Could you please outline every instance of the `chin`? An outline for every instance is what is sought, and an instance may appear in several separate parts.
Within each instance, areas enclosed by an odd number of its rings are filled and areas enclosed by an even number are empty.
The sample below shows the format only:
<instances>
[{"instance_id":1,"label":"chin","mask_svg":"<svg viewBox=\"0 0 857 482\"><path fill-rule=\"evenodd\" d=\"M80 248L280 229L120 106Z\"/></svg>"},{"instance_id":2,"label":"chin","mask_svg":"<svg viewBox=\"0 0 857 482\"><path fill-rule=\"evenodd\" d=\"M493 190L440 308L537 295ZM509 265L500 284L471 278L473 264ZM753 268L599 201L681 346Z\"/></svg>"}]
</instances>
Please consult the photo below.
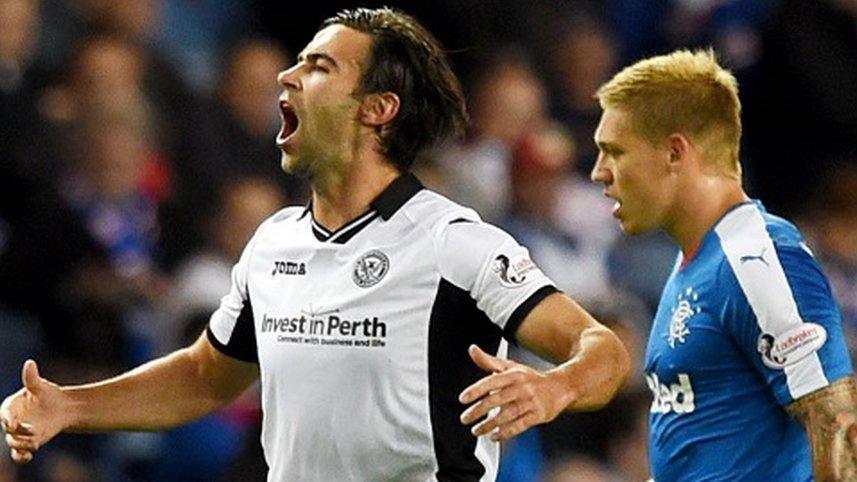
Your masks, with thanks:
<instances>
[{"instance_id":1,"label":"chin","mask_svg":"<svg viewBox=\"0 0 857 482\"><path fill-rule=\"evenodd\" d=\"M623 232L628 235L633 236L645 234L653 231L656 228L652 226L647 226L636 224L626 221L620 221L620 226Z\"/></svg>"},{"instance_id":2,"label":"chin","mask_svg":"<svg viewBox=\"0 0 857 482\"><path fill-rule=\"evenodd\" d=\"M636 224L631 220L626 218L620 217L618 219L620 226L621 230L627 235L635 235L642 234L646 231L638 224Z\"/></svg>"},{"instance_id":3,"label":"chin","mask_svg":"<svg viewBox=\"0 0 857 482\"><path fill-rule=\"evenodd\" d=\"M308 165L300 158L282 151L281 158L281 168L285 173L294 175L303 176L308 170Z\"/></svg>"}]
</instances>

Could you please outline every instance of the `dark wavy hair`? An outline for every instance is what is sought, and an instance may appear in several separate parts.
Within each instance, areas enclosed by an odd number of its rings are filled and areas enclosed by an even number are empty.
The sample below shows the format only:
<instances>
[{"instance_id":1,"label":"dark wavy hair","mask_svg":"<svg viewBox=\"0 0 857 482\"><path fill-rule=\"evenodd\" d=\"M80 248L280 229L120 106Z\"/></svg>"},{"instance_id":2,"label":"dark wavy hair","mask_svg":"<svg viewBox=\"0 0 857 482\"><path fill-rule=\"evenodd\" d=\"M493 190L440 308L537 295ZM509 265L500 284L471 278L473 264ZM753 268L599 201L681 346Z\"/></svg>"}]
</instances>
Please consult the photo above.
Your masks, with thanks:
<instances>
[{"instance_id":1,"label":"dark wavy hair","mask_svg":"<svg viewBox=\"0 0 857 482\"><path fill-rule=\"evenodd\" d=\"M445 52L435 37L417 19L397 10L385 7L376 9L361 8L342 11L323 22L321 29L333 25L341 25L371 35L373 40L368 62L363 71L358 94L389 92L397 94L400 100L399 110L392 122L380 127L381 152L403 172L409 168L420 151L448 139L461 137L468 121L464 98L459 80L453 72Z\"/></svg>"}]
</instances>

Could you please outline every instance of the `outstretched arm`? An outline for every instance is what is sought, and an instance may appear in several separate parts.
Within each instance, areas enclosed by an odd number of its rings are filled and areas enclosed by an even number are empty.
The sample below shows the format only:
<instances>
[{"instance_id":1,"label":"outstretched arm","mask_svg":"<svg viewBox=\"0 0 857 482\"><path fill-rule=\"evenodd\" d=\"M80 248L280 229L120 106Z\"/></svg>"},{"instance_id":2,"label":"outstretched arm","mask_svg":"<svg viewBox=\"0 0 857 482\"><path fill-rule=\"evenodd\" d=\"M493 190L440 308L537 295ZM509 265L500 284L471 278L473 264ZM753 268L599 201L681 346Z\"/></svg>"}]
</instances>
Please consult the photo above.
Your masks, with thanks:
<instances>
[{"instance_id":1,"label":"outstretched arm","mask_svg":"<svg viewBox=\"0 0 857 482\"><path fill-rule=\"evenodd\" d=\"M848 376L825 387L802 397L787 406L787 410L804 426L809 436L812 451L814 479L819 482L836 482L857 480L857 384L852 376Z\"/></svg>"},{"instance_id":2,"label":"outstretched arm","mask_svg":"<svg viewBox=\"0 0 857 482\"><path fill-rule=\"evenodd\" d=\"M493 440L506 440L535 425L551 421L564 410L583 411L600 408L610 401L626 378L630 363L626 349L613 332L599 323L566 295L555 293L545 298L527 316L515 334L519 343L539 355L558 364L557 368L544 372L540 372L520 363L491 356L474 346L470 348L470 354L476 364L491 374L462 391L460 402L471 405L461 416L462 423L471 424L485 417L493 409L500 407L498 414L483 420L472 429L474 435L492 434Z\"/></svg>"},{"instance_id":3,"label":"outstretched arm","mask_svg":"<svg viewBox=\"0 0 857 482\"><path fill-rule=\"evenodd\" d=\"M191 346L150 362L119 376L103 381L86 385L62 387L41 377L35 362L30 360L25 363L22 372L23 389L5 399L0 408L0 418L13 459L21 464L30 461L36 450L62 431L156 430L173 427L200 417L222 407L246 389L258 376L257 365L236 360L222 354L211 345L204 334Z\"/></svg>"}]
</instances>

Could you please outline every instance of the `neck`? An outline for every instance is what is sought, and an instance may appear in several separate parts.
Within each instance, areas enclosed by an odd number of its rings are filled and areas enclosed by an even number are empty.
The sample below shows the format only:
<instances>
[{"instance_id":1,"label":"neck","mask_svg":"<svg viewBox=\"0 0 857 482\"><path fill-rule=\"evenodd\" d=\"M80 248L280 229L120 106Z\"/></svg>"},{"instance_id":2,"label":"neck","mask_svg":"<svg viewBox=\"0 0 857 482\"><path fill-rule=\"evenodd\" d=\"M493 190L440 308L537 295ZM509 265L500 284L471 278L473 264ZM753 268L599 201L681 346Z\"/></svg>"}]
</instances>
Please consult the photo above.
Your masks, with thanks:
<instances>
[{"instance_id":1,"label":"neck","mask_svg":"<svg viewBox=\"0 0 857 482\"><path fill-rule=\"evenodd\" d=\"M312 187L313 213L314 219L329 230L334 231L367 211L371 202L385 190L401 174L390 162L382 159L370 162L356 162L348 169L342 172L330 174L314 181Z\"/></svg>"},{"instance_id":2,"label":"neck","mask_svg":"<svg viewBox=\"0 0 857 482\"><path fill-rule=\"evenodd\" d=\"M670 223L664 226L665 231L678 243L685 259L691 257L698 249L704 237L725 214L738 203L750 200L742 188L740 180L721 176L701 176L696 182L682 190L683 195L677 200L677 207Z\"/></svg>"}]
</instances>

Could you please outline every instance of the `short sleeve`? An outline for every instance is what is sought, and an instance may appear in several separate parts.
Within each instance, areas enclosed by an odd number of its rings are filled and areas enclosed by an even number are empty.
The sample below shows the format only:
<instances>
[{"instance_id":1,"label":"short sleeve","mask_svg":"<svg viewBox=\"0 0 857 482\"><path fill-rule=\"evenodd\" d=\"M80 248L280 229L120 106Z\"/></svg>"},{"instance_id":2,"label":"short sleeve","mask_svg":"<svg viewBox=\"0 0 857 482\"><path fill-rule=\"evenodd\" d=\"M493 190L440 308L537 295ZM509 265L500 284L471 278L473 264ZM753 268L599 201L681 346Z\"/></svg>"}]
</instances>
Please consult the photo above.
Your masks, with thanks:
<instances>
[{"instance_id":1,"label":"short sleeve","mask_svg":"<svg viewBox=\"0 0 857 482\"><path fill-rule=\"evenodd\" d=\"M230 292L222 298L219 307L212 315L207 330L208 339L216 349L233 358L248 362L258 363L258 358L252 305L249 293L248 282L249 259L251 255L255 237L247 245L238 262L233 268Z\"/></svg>"},{"instance_id":2,"label":"short sleeve","mask_svg":"<svg viewBox=\"0 0 857 482\"><path fill-rule=\"evenodd\" d=\"M728 290L724 321L728 329L754 366L763 377L777 399L784 406L851 373L852 369L842 330L841 317L828 282L818 264L807 249L800 245L772 246L776 255L767 257L767 264L757 261L742 263L740 258L730 265L725 264L723 269L729 272L719 279L731 276L733 288Z\"/></svg>"},{"instance_id":3,"label":"short sleeve","mask_svg":"<svg viewBox=\"0 0 857 482\"><path fill-rule=\"evenodd\" d=\"M507 339L514 342L514 333L527 314L545 297L557 291L553 283L531 260L528 250L513 239L510 235L498 228L484 222L458 219L447 224L441 232L438 247L439 266L442 277L454 285L470 294L477 306L493 323L502 328Z\"/></svg>"}]
</instances>

